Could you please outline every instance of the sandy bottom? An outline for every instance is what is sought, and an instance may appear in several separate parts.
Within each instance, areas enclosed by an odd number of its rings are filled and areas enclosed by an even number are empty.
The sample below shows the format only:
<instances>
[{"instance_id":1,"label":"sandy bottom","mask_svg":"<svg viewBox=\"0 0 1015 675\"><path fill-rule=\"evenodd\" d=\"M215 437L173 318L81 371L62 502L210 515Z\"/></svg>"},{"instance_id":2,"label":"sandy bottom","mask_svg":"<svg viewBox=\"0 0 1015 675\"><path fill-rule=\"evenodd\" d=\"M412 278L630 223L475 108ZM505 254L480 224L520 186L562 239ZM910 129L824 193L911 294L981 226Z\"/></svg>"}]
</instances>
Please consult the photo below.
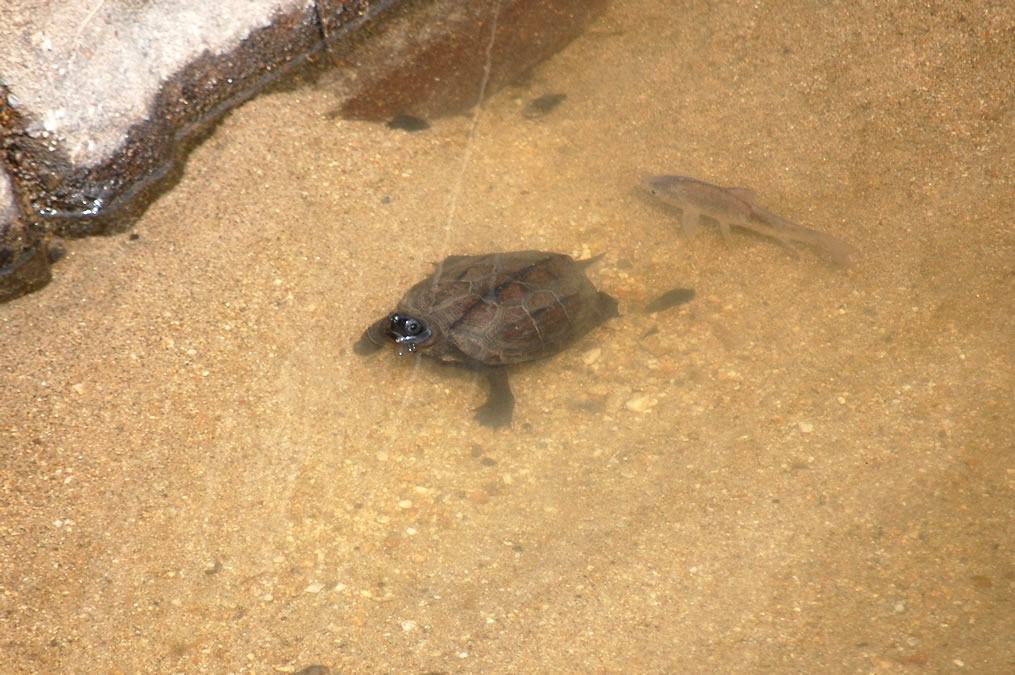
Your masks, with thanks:
<instances>
[{"instance_id":1,"label":"sandy bottom","mask_svg":"<svg viewBox=\"0 0 1015 675\"><path fill-rule=\"evenodd\" d=\"M619 1L593 31L537 71L529 84L499 92L483 108L473 140L469 118L441 120L419 134L328 118L338 99L325 87L263 98L238 109L191 158L181 185L150 207L134 234L72 243L49 288L0 308L0 672L295 672L316 664L338 671L439 672L1009 672L1015 669L1015 357L1015 233L1011 219L1015 115L1011 95L1014 10L995 2L850 13L806 6ZM620 300L622 314L565 353L511 374L518 405L510 431L482 429L470 416L486 392L473 378L387 352L360 359L350 348L361 332L445 255L529 248L605 256L589 277ZM685 239L674 215L635 187L642 173L674 173L753 189L772 212L850 241L860 252L856 266L842 271L803 249L798 260L764 238L739 232L728 249L713 227ZM680 285L698 291L693 303L655 316L639 312L646 302ZM559 92L569 98L545 118L524 119L521 107L534 96Z\"/></svg>"}]
</instances>

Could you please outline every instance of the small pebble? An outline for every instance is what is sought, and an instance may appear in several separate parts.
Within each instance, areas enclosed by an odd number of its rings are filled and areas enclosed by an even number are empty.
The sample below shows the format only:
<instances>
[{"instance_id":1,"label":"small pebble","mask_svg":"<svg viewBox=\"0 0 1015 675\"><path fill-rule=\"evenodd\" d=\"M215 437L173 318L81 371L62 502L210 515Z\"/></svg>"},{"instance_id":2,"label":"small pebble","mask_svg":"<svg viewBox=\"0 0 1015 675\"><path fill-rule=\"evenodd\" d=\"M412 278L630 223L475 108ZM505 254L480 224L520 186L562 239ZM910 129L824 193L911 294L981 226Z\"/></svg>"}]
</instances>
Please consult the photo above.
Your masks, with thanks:
<instances>
[{"instance_id":1,"label":"small pebble","mask_svg":"<svg viewBox=\"0 0 1015 675\"><path fill-rule=\"evenodd\" d=\"M310 593L319 593L324 587L324 585L320 583L314 583L309 585L305 588L305 592Z\"/></svg>"},{"instance_id":2,"label":"small pebble","mask_svg":"<svg viewBox=\"0 0 1015 675\"><path fill-rule=\"evenodd\" d=\"M600 347L595 347L585 352L583 356L583 361L586 366L590 366L596 362L600 358L602 351Z\"/></svg>"},{"instance_id":3,"label":"small pebble","mask_svg":"<svg viewBox=\"0 0 1015 675\"><path fill-rule=\"evenodd\" d=\"M398 502L399 508L403 509L407 509L412 508L413 504L411 500L404 499Z\"/></svg>"},{"instance_id":4,"label":"small pebble","mask_svg":"<svg viewBox=\"0 0 1015 675\"><path fill-rule=\"evenodd\" d=\"M625 407L630 411L642 413L647 412L657 405L658 401L655 399L647 395L643 395L641 396L637 396L625 402Z\"/></svg>"},{"instance_id":5,"label":"small pebble","mask_svg":"<svg viewBox=\"0 0 1015 675\"><path fill-rule=\"evenodd\" d=\"M799 430L803 433L811 433L814 429L814 425L811 423L802 421L798 423Z\"/></svg>"},{"instance_id":6,"label":"small pebble","mask_svg":"<svg viewBox=\"0 0 1015 675\"><path fill-rule=\"evenodd\" d=\"M327 666L319 665L312 665L304 668L297 672L296 675L329 675L331 671Z\"/></svg>"}]
</instances>

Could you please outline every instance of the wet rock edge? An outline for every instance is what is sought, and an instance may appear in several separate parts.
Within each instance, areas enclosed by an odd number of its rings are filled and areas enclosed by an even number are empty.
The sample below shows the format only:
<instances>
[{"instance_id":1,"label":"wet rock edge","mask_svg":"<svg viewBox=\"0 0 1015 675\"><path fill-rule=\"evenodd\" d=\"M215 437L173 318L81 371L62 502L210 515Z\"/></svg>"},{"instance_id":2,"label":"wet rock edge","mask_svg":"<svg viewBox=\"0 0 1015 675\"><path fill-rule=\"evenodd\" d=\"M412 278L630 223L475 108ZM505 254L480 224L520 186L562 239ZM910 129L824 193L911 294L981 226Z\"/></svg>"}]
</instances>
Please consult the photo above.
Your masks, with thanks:
<instances>
[{"instance_id":1,"label":"wet rock edge","mask_svg":"<svg viewBox=\"0 0 1015 675\"><path fill-rule=\"evenodd\" d=\"M164 83L146 119L131 127L119 149L107 161L91 166L73 166L59 142L45 133L28 133L31 112L20 110L7 87L0 82L0 158L9 176L17 214L8 214L0 224L0 303L43 287L50 280L51 244L54 238L116 234L129 228L157 196L173 186L180 177L186 155L211 132L228 111L264 91L293 86L323 71L326 52L351 39L361 25L378 19L400 1L343 0L312 5L286 14L279 13L270 25L256 29L232 52L216 55L203 53Z\"/></svg>"}]
</instances>

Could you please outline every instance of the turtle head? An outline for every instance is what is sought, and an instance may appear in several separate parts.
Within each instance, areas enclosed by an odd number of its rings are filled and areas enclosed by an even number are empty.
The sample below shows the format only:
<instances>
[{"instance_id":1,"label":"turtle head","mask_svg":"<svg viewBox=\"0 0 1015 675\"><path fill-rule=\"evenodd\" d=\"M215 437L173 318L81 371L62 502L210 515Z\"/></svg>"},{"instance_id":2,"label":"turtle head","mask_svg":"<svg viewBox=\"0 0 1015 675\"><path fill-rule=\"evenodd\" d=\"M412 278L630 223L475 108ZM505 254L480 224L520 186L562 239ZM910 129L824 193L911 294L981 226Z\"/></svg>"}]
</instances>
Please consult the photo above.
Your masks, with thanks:
<instances>
[{"instance_id":1,"label":"turtle head","mask_svg":"<svg viewBox=\"0 0 1015 675\"><path fill-rule=\"evenodd\" d=\"M388 335L400 346L405 346L408 352L414 352L418 346L424 343L432 337L432 331L428 323L421 319L410 315L396 312L388 316L389 324L387 331Z\"/></svg>"},{"instance_id":2,"label":"turtle head","mask_svg":"<svg viewBox=\"0 0 1015 675\"><path fill-rule=\"evenodd\" d=\"M411 353L428 342L432 342L434 335L434 331L428 321L415 316L399 312L395 312L384 317L372 324L363 334L353 348L356 353L362 355L370 354L393 342L398 346L398 352L400 356L407 352Z\"/></svg>"}]
</instances>

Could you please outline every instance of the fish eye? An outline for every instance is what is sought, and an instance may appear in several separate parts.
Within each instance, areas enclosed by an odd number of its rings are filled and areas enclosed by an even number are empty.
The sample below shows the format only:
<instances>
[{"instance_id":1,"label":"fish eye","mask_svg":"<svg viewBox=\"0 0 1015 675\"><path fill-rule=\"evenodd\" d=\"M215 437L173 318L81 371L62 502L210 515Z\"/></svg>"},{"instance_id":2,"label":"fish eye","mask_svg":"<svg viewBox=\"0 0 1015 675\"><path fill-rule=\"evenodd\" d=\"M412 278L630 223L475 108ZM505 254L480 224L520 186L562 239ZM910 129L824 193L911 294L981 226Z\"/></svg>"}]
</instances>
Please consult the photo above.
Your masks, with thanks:
<instances>
[{"instance_id":1,"label":"fish eye","mask_svg":"<svg viewBox=\"0 0 1015 675\"><path fill-rule=\"evenodd\" d=\"M404 324L404 330L407 335L414 336L418 335L422 330L422 325L417 319L407 318Z\"/></svg>"}]
</instances>

